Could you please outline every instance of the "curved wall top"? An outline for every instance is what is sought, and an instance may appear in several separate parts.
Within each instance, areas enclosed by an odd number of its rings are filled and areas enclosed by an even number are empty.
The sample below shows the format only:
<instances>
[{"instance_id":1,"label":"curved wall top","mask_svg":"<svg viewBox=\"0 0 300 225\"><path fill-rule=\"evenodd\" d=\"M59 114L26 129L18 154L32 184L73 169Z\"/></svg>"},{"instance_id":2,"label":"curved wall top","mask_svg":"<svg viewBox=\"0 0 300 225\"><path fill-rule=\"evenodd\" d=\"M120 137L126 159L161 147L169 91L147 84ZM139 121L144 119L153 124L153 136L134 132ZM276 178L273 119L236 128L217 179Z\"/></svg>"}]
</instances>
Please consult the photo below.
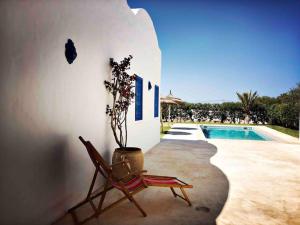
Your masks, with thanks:
<instances>
[{"instance_id":1,"label":"curved wall top","mask_svg":"<svg viewBox=\"0 0 300 225\"><path fill-rule=\"evenodd\" d=\"M153 22L150 16L146 10L141 8L137 8L135 9L131 9L131 10L135 16L136 16L138 20L143 21L144 24L148 26L149 26L150 29L152 29L152 37L155 41L156 40L158 50L159 49L160 49L158 40L154 25L153 26Z\"/></svg>"}]
</instances>

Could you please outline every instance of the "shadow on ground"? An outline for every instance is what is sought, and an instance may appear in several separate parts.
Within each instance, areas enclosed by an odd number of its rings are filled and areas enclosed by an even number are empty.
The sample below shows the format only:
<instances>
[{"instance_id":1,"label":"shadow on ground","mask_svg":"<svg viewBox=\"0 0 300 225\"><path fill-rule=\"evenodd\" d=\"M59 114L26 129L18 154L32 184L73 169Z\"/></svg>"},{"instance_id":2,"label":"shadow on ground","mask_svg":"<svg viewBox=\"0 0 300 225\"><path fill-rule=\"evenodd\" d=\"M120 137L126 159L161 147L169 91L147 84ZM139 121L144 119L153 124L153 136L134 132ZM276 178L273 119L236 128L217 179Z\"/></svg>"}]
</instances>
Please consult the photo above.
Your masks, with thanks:
<instances>
[{"instance_id":1,"label":"shadow on ground","mask_svg":"<svg viewBox=\"0 0 300 225\"><path fill-rule=\"evenodd\" d=\"M172 127L172 129L181 130L199 130L196 128L182 127Z\"/></svg>"},{"instance_id":2,"label":"shadow on ground","mask_svg":"<svg viewBox=\"0 0 300 225\"><path fill-rule=\"evenodd\" d=\"M149 187L149 188L136 195L136 199L147 213L148 217L142 217L139 211L129 202L125 202L99 216L98 218L90 220L85 224L110 225L129 225L133 224L150 225L160 224L165 225L215 225L217 217L221 212L228 197L229 183L227 178L223 172L215 166L210 163L210 158L217 153L217 147L204 141L166 140L161 140L163 141L145 154L145 169L147 169L149 174L175 176L184 181L194 186L194 188L186 190L194 206L190 207L184 201L179 198L174 198L170 189L166 188ZM93 212L91 207L87 205L76 212L82 218ZM54 224L59 225L74 224L74 222L69 214ZM123 195L119 191L115 190L107 196L108 203Z\"/></svg>"},{"instance_id":3,"label":"shadow on ground","mask_svg":"<svg viewBox=\"0 0 300 225\"><path fill-rule=\"evenodd\" d=\"M190 135L192 134L188 132L176 131L169 131L165 132L166 134L175 135Z\"/></svg>"},{"instance_id":4,"label":"shadow on ground","mask_svg":"<svg viewBox=\"0 0 300 225\"><path fill-rule=\"evenodd\" d=\"M216 224L216 219L221 212L228 197L229 183L225 174L218 168L210 163L210 159L217 153L217 147L204 141L172 140L162 140L161 143L146 154L146 166L150 171L148 172L159 174L174 175L195 186L194 188L187 191L193 204L192 208L177 205L176 208L169 209L165 216L170 218L170 223L166 221L166 224L197 225ZM155 203L148 203L154 206Z\"/></svg>"}]
</instances>

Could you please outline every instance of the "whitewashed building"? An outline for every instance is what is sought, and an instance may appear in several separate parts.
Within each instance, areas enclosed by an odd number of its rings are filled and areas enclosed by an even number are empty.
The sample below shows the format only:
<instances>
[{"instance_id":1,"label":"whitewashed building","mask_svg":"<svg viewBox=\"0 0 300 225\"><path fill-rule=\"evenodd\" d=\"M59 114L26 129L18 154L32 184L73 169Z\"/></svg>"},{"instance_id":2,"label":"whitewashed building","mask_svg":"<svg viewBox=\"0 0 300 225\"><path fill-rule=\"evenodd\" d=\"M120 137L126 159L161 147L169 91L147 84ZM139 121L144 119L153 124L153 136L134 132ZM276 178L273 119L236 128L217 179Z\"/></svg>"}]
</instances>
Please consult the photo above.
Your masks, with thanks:
<instances>
[{"instance_id":1,"label":"whitewashed building","mask_svg":"<svg viewBox=\"0 0 300 225\"><path fill-rule=\"evenodd\" d=\"M1 170L1 191L0 224L49 224L64 214L66 210L85 196L93 171L93 166L84 148L78 139L79 135L93 142L106 159L110 159L116 145L109 125L109 119L105 113L106 105L110 103L109 96L102 81L111 77L109 58L120 60L129 55L133 56L131 71L139 76L142 84L142 109L137 109L134 103L130 108L128 146L137 146L146 151L160 141L159 127L158 102L155 103L155 90L159 93L161 70L161 54L152 20L144 9L131 9L125 0L61 0L57 1L23 0L14 1L0 1L0 105L1 155L0 160ZM78 56L70 65L65 55L65 45L69 40L73 42ZM137 119L135 110L139 110Z\"/></svg>"}]
</instances>

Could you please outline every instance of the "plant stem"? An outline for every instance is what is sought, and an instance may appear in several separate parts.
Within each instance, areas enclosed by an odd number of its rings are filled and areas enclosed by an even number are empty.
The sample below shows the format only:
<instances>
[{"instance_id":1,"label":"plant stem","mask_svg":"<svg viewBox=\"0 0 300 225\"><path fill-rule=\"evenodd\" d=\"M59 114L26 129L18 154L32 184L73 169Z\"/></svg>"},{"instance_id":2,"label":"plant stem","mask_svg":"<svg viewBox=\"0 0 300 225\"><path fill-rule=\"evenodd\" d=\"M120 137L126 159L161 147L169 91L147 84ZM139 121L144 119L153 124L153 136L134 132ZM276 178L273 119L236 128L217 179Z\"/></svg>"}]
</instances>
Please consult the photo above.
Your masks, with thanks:
<instances>
[{"instance_id":1,"label":"plant stem","mask_svg":"<svg viewBox=\"0 0 300 225\"><path fill-rule=\"evenodd\" d=\"M125 116L125 148L127 145L127 111L126 109Z\"/></svg>"}]
</instances>

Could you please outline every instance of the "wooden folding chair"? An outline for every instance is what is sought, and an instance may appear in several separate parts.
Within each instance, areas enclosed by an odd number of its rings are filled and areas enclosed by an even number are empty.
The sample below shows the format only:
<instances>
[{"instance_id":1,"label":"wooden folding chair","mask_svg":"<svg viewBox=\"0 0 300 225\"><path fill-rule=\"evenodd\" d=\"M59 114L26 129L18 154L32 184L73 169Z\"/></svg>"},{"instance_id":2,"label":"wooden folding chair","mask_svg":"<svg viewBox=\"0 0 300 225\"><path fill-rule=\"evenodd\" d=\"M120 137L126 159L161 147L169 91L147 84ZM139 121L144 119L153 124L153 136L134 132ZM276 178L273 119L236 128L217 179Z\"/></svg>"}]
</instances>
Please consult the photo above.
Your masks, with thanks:
<instances>
[{"instance_id":1,"label":"wooden folding chair","mask_svg":"<svg viewBox=\"0 0 300 225\"><path fill-rule=\"evenodd\" d=\"M145 171L131 171L127 160L122 161L111 165L108 165L91 143L89 141L85 141L81 136L79 138L85 146L92 161L95 167L94 175L86 198L75 206L68 210L69 213L71 213L74 219L77 224L82 224L91 219L99 215L118 204L127 199L134 204L144 217L148 216L141 207L136 201L133 196L135 194L141 191L149 186L164 187L170 188L174 196L175 197L179 197L186 201L190 207L191 203L184 189L185 188L192 188L193 186L187 184L180 180L175 177L160 176L152 175L144 175ZM107 206L102 209L104 201L107 192L115 188L120 190L125 196ZM74 210L87 203L90 203L94 213L83 220L84 221L79 222L75 213ZM124 177L122 179L118 179L113 176L112 169L115 166L119 166L122 165L128 170L128 174ZM97 191L93 191L95 183L98 173L99 173L106 179L103 190L97 193ZM97 207L93 201L96 197L101 196ZM180 188L183 196L179 195L175 192L174 188Z\"/></svg>"}]
</instances>

